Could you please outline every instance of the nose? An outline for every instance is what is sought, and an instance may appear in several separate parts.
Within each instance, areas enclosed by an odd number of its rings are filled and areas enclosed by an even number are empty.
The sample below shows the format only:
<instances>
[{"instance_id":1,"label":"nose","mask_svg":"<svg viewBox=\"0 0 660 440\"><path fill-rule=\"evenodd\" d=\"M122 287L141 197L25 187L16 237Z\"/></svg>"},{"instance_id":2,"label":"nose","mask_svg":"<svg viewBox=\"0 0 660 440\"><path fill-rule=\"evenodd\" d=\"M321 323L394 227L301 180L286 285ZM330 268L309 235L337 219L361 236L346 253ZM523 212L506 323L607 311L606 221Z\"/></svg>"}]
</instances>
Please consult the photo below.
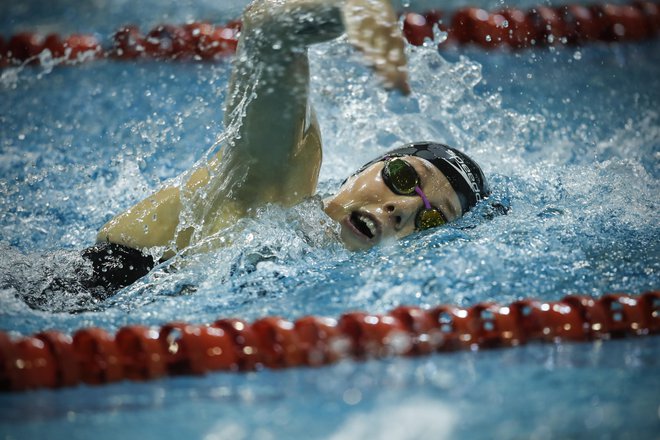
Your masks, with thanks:
<instances>
[{"instance_id":1,"label":"nose","mask_svg":"<svg viewBox=\"0 0 660 440\"><path fill-rule=\"evenodd\" d=\"M390 200L383 205L383 211L386 217L386 223L392 227L396 231L400 230L410 223L418 208L418 200L414 197L400 197L395 200Z\"/></svg>"}]
</instances>

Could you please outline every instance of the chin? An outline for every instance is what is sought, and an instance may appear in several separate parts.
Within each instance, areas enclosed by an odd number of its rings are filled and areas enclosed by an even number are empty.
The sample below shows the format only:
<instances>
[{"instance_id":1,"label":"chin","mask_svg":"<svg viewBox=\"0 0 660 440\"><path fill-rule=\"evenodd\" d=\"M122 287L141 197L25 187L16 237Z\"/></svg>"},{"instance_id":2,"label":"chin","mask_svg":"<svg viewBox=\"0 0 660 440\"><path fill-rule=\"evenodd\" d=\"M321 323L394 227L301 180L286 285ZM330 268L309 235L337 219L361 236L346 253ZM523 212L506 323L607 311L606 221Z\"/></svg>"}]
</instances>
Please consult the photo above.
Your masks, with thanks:
<instances>
[{"instance_id":1,"label":"chin","mask_svg":"<svg viewBox=\"0 0 660 440\"><path fill-rule=\"evenodd\" d=\"M362 251L370 249L378 243L374 242L366 242L356 239L350 231L347 231L342 225L340 236L341 241L346 248L351 251Z\"/></svg>"}]
</instances>

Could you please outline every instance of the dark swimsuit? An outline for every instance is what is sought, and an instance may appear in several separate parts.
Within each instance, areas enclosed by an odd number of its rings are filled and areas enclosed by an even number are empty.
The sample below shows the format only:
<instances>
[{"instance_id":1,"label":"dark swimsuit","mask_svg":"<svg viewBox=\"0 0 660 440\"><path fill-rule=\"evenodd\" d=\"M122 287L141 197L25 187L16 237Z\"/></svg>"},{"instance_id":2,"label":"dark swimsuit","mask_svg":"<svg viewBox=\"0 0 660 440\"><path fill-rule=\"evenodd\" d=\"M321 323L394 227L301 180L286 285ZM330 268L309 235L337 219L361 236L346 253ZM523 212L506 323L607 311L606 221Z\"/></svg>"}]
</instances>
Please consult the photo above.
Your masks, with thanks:
<instances>
[{"instance_id":1,"label":"dark swimsuit","mask_svg":"<svg viewBox=\"0 0 660 440\"><path fill-rule=\"evenodd\" d=\"M46 261L36 266L43 275L42 282L19 282L7 281L7 285L16 288L18 296L30 307L36 310L77 312L94 309L96 302L105 300L122 288L128 286L147 274L157 263L154 258L136 249L113 243L99 243L73 255L61 254L66 259L64 267L50 264ZM0 288L5 287L0 283Z\"/></svg>"},{"instance_id":2,"label":"dark swimsuit","mask_svg":"<svg viewBox=\"0 0 660 440\"><path fill-rule=\"evenodd\" d=\"M148 273L154 267L156 263L152 257L143 253L139 250L122 245L107 242L105 243L99 243L84 250L81 255L86 259L92 263L93 271L92 277L84 282L85 286L89 288L101 287L109 293L131 284Z\"/></svg>"}]
</instances>

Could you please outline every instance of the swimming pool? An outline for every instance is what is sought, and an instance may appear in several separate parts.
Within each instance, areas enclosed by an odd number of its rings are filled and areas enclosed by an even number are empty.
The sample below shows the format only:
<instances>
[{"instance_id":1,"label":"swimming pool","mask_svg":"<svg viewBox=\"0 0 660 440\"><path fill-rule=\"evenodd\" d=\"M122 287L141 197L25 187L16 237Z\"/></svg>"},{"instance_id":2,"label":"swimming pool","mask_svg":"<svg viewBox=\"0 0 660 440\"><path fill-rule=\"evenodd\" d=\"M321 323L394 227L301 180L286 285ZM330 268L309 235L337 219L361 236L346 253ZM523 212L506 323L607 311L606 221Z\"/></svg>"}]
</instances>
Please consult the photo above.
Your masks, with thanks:
<instances>
[{"instance_id":1,"label":"swimming pool","mask_svg":"<svg viewBox=\"0 0 660 440\"><path fill-rule=\"evenodd\" d=\"M431 48L411 49L412 98L406 99L380 91L370 73L356 62L342 41L312 49L314 99L327 146L319 191L326 195L362 163L402 141L435 138L465 149L481 163L493 186L493 199L510 208L509 214L492 216L485 205L455 224L364 253L352 254L317 230L324 217L316 199L290 210L270 207L231 233L236 246L191 258L174 271L165 266L102 304L80 296L53 299L42 311L29 309L13 287L0 290L0 327L27 335L50 327L65 331L96 325L111 331L132 322L157 325L174 320L201 323L232 315L248 319L274 314L293 319L306 314L335 316L350 309L384 312L398 305L470 304L489 300L506 303L528 296L554 301L569 293L596 295L612 291L638 293L658 287L659 254L657 201L659 169L660 46L655 42L563 48L511 53L464 48L439 54ZM9 438L49 437L244 438L466 438L653 438L660 427L658 337L587 344L535 345L513 349L445 354L423 358L341 363L328 368L187 377L1 396L0 433ZM101 61L76 67L3 72L0 144L0 273L30 296L52 272L67 272L71 253L93 242L97 228L111 216L152 191L162 181L183 172L213 145L219 133L229 62L206 64ZM46 26L59 32L96 31L107 34L128 21L146 26L207 16L220 23L238 16L239 4L217 10L213 2L145 3L137 7L118 0L111 10L57 3L48 15L34 4L7 7L2 32L13 33L20 27Z\"/></svg>"}]
</instances>

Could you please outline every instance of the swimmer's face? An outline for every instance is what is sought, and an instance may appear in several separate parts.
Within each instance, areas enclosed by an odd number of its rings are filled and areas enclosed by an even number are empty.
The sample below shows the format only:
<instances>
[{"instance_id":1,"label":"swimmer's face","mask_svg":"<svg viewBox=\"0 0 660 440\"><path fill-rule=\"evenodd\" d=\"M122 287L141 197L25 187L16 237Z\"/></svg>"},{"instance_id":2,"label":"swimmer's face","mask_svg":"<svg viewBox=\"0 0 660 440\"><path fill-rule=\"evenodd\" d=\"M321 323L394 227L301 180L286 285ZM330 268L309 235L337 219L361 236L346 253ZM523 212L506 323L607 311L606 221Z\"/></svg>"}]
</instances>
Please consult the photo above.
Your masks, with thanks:
<instances>
[{"instance_id":1,"label":"swimmer's face","mask_svg":"<svg viewBox=\"0 0 660 440\"><path fill-rule=\"evenodd\" d=\"M369 248L384 241L402 238L414 232L417 213L425 206L420 196L400 195L393 192L383 180L381 172L386 163L382 161L370 166L358 174L348 179L335 195L324 201L324 211L341 226L341 238L346 247L351 250L361 250ZM438 208L449 222L461 216L461 206L458 196L443 173L426 160L412 156L400 157L413 166L420 178L420 185L433 207Z\"/></svg>"}]
</instances>

